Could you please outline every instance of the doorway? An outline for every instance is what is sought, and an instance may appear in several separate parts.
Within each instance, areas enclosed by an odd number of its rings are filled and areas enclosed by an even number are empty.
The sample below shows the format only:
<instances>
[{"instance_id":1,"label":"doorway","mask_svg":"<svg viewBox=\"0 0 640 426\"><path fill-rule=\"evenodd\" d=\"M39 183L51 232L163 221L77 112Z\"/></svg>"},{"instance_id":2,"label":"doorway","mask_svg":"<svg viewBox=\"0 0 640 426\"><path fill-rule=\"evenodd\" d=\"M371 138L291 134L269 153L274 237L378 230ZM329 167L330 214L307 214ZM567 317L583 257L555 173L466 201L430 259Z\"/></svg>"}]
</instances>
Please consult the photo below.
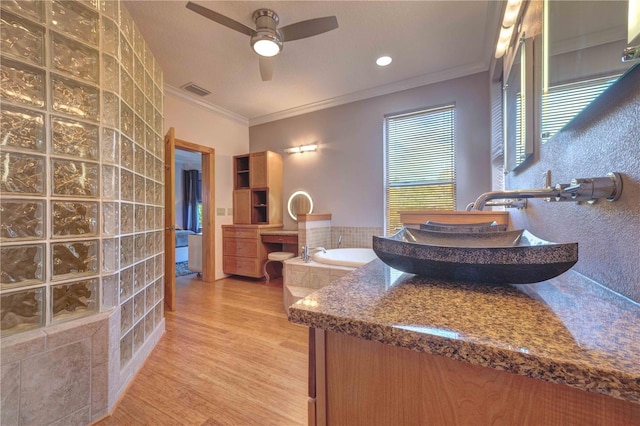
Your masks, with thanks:
<instances>
[{"instance_id":1,"label":"doorway","mask_svg":"<svg viewBox=\"0 0 640 426\"><path fill-rule=\"evenodd\" d=\"M175 138L175 129L171 127L165 137L165 272L164 282L165 290L164 296L166 309L170 311L175 311L176 287L176 260L175 256L176 236L175 178L176 174L175 165L175 152L176 148L187 151L201 153L202 170L202 282L213 282L215 278L215 217L214 213L215 203L215 149Z\"/></svg>"}]
</instances>

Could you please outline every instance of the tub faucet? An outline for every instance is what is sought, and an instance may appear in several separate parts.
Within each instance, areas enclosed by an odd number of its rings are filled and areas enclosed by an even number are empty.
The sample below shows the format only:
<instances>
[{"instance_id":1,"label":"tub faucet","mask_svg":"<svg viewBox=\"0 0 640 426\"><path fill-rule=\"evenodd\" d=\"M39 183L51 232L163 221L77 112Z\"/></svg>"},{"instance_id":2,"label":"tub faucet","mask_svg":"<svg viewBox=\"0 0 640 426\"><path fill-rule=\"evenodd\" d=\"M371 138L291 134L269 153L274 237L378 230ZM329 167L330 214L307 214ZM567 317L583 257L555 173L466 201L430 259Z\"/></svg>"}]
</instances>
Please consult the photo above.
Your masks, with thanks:
<instances>
[{"instance_id":1,"label":"tub faucet","mask_svg":"<svg viewBox=\"0 0 640 426\"><path fill-rule=\"evenodd\" d=\"M323 251L321 252L326 253L326 249L323 247L319 247L311 248L306 245L304 245L302 250L301 255L302 260L306 263L309 263L311 260L311 256L314 252L319 251Z\"/></svg>"},{"instance_id":2,"label":"tub faucet","mask_svg":"<svg viewBox=\"0 0 640 426\"><path fill-rule=\"evenodd\" d=\"M341 234L338 238L337 247L340 248L342 244L342 236Z\"/></svg>"}]
</instances>

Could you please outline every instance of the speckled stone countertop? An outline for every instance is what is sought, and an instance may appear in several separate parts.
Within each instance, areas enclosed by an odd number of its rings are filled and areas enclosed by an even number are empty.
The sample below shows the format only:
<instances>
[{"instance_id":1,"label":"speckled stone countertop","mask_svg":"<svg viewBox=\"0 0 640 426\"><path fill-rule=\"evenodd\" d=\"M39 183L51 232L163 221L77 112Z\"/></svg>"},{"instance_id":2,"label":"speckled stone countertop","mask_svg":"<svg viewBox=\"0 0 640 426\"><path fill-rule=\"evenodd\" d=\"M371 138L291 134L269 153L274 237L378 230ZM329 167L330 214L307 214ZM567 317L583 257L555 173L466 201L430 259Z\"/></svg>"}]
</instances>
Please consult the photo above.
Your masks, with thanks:
<instances>
[{"instance_id":1,"label":"speckled stone countertop","mask_svg":"<svg viewBox=\"0 0 640 426\"><path fill-rule=\"evenodd\" d=\"M477 365L506 371L640 403L640 305L618 295L573 271L569 271L553 279L539 283L522 285L499 285L456 283L433 280L396 271L377 259L301 300L289 308L289 318L291 322L418 351L440 355Z\"/></svg>"}]
</instances>

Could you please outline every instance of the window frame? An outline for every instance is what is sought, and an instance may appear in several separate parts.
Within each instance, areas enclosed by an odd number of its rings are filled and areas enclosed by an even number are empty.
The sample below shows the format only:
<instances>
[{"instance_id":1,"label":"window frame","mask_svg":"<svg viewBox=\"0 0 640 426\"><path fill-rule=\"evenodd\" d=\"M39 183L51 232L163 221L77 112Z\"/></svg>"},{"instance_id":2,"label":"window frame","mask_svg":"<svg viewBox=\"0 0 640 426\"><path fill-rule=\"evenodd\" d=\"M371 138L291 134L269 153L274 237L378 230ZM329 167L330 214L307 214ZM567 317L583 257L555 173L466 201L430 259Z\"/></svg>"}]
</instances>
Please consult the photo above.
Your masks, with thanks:
<instances>
[{"instance_id":1,"label":"window frame","mask_svg":"<svg viewBox=\"0 0 640 426\"><path fill-rule=\"evenodd\" d=\"M389 220L389 188L430 186L448 184L452 184L452 196L451 203L453 210L457 204L456 153L457 146L456 137L457 106L455 102L448 102L442 104L385 114L383 121L383 193L384 215L384 234L388 235L395 232L389 229L390 225ZM425 180L393 184L389 184L389 158L390 154L389 145L389 120L397 118L419 114L437 113L449 109L451 110L451 173L452 179Z\"/></svg>"}]
</instances>

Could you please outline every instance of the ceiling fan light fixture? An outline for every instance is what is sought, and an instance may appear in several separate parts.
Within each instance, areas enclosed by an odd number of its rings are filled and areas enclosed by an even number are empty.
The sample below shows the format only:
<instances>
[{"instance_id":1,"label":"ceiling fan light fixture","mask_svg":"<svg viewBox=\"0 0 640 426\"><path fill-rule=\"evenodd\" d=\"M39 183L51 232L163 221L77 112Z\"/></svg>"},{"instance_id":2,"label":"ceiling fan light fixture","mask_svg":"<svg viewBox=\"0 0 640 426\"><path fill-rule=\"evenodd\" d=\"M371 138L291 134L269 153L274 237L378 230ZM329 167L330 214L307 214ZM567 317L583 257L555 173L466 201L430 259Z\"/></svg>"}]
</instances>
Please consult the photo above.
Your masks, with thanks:
<instances>
[{"instance_id":1,"label":"ceiling fan light fixture","mask_svg":"<svg viewBox=\"0 0 640 426\"><path fill-rule=\"evenodd\" d=\"M277 34L270 31L259 31L251 38L251 45L254 51L259 55L269 57L274 56L281 52L283 44L281 39Z\"/></svg>"}]
</instances>

